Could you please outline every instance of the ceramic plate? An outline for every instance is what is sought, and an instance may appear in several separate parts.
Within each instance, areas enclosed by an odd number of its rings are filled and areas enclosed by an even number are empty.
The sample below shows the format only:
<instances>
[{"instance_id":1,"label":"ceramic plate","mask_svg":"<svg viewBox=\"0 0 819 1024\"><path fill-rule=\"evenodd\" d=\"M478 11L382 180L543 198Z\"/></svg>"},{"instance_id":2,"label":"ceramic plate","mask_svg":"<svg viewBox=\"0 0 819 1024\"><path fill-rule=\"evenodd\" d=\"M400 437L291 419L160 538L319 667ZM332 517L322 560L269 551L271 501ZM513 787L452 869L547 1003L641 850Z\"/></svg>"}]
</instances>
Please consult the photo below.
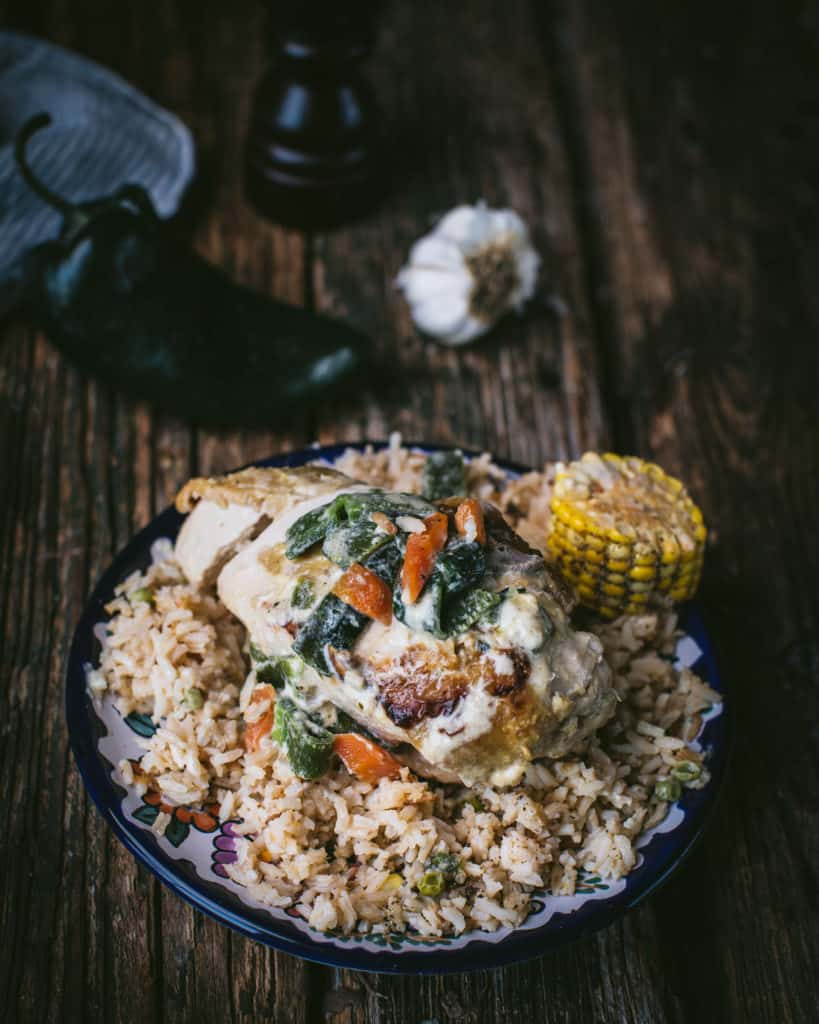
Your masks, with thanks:
<instances>
[{"instance_id":1,"label":"ceramic plate","mask_svg":"<svg viewBox=\"0 0 819 1024\"><path fill-rule=\"evenodd\" d=\"M132 854L172 890L208 915L257 941L309 960L363 970L399 973L440 973L490 968L527 959L607 925L658 887L684 859L702 830L723 774L727 744L728 714L724 700L705 715L697 741L706 752L712 778L702 790L686 790L660 825L640 837L638 865L625 880L608 881L589 875L580 876L575 896L553 896L547 891L535 892L529 917L516 928L487 933L478 931L454 938L426 939L411 934L359 938L319 932L293 913L263 907L226 876L223 865L235 858L232 822L218 820L214 808L177 809L163 837L150 831L159 808L125 784L116 766L123 758L140 756L136 738L154 728L149 718L133 714L124 720L107 699L96 706L86 693L85 666L96 663L100 651L94 628L105 619L104 605L112 598L115 586L131 573L150 564L150 548L158 538L175 538L184 517L169 507L131 540L100 580L76 630L67 673L67 718L71 742L84 783L105 819ZM685 632L675 655L722 693L711 646L699 615L690 605L682 610L681 625ZM332 463L348 445L303 450L267 460L262 466L295 466L320 457ZM497 461L511 477L525 471L522 467Z\"/></svg>"}]
</instances>

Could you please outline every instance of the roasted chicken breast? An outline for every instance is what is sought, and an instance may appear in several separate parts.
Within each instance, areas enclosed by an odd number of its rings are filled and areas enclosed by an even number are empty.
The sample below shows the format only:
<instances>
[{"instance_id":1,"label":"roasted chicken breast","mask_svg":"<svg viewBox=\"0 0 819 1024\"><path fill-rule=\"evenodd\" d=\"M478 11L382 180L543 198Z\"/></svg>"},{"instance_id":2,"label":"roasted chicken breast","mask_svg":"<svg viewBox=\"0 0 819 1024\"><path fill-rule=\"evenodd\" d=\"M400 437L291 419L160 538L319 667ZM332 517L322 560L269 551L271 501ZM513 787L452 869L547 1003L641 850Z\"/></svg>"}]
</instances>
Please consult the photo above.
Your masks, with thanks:
<instances>
[{"instance_id":1,"label":"roasted chicken breast","mask_svg":"<svg viewBox=\"0 0 819 1024\"><path fill-rule=\"evenodd\" d=\"M289 691L304 711L319 718L338 708L417 771L464 784L515 785L533 759L560 756L611 717L616 699L600 641L592 634L575 630L569 621L572 593L545 561L510 529L497 510L467 498L433 504L418 496L386 493L319 466L290 469L248 470L224 478L191 481L179 494L178 508L190 513L176 546L183 569L194 581L216 581L221 600L247 628L256 661L286 660Z\"/></svg>"}]
</instances>

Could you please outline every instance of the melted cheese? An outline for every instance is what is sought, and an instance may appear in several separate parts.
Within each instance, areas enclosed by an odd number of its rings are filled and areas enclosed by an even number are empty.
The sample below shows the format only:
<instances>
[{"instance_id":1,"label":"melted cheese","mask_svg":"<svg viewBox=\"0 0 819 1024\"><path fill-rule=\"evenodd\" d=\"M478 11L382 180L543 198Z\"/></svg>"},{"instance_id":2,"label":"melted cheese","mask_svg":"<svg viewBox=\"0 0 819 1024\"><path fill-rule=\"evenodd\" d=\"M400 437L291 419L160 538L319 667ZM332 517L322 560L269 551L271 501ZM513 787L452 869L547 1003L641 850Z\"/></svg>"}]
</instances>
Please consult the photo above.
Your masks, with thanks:
<instances>
[{"instance_id":1,"label":"melted cheese","mask_svg":"<svg viewBox=\"0 0 819 1024\"><path fill-rule=\"evenodd\" d=\"M420 730L421 735L415 744L425 758L434 764L445 762L451 755L454 749L476 740L492 729L498 699L481 686L473 686L457 703L451 714L426 720Z\"/></svg>"},{"instance_id":2,"label":"melted cheese","mask_svg":"<svg viewBox=\"0 0 819 1024\"><path fill-rule=\"evenodd\" d=\"M511 587L494 622L486 622L479 631L484 668L492 668L495 678L514 678L521 651L529 660L528 674L511 696L493 695L480 667L449 713L429 716L407 729L394 725L379 700L379 673L402 679L402 656L412 649L415 656L420 648L430 674L454 656L455 640L439 640L423 629L433 618L435 593L431 590L406 609L407 624L368 622L349 656L353 663L340 678L322 676L306 665L298 686L300 703L321 716L328 701L360 721L385 741L410 743L428 763L455 774L468 783L485 782L498 786L513 785L521 778L531 758L562 751L580 727L578 713L586 714L608 684L600 641L589 634L575 633L539 574L543 563L529 555L511 557L508 552L490 555L493 567L487 578L489 585ZM289 507L221 571L218 582L220 598L246 626L253 641L269 654L291 654L293 637L284 626L304 622L343 572L317 551L292 561L285 556L285 537L288 527L305 513L330 501L334 495L325 491ZM315 599L308 609L293 609L291 601L297 579L307 577L313 584ZM364 484L341 487L334 493L370 491Z\"/></svg>"},{"instance_id":3,"label":"melted cheese","mask_svg":"<svg viewBox=\"0 0 819 1024\"><path fill-rule=\"evenodd\" d=\"M299 575L308 575L320 593L331 589L342 570L322 558L319 572L319 558L296 561L282 560L286 532L289 526L308 511L328 503L335 495L325 492L297 503L283 512L280 516L223 568L216 582L220 599L247 628L252 640L267 654L289 654L292 646L292 638L284 627L287 622L300 621L309 616L310 609L293 609L289 603L293 588ZM371 490L363 484L338 488L337 494ZM303 563L308 571L300 570Z\"/></svg>"},{"instance_id":4,"label":"melted cheese","mask_svg":"<svg viewBox=\"0 0 819 1024\"><path fill-rule=\"evenodd\" d=\"M404 609L405 626L417 633L425 633L431 623L436 621L435 606L437 595L435 589L429 585L418 601L412 604L405 604Z\"/></svg>"},{"instance_id":5,"label":"melted cheese","mask_svg":"<svg viewBox=\"0 0 819 1024\"><path fill-rule=\"evenodd\" d=\"M324 596L331 591L343 573L341 568L320 555L304 556L297 561L288 560L285 553L286 543L282 542L259 552L258 559L270 575L270 589L258 598L260 607L267 609L271 623L283 625L289 622L300 624L306 620ZM313 600L308 607L296 608L291 603L293 591L300 580L308 580L312 587Z\"/></svg>"},{"instance_id":6,"label":"melted cheese","mask_svg":"<svg viewBox=\"0 0 819 1024\"><path fill-rule=\"evenodd\" d=\"M528 651L537 651L542 647L546 638L544 621L540 606L535 595L529 592L513 592L502 603L498 617L497 634L500 646L516 646Z\"/></svg>"}]
</instances>

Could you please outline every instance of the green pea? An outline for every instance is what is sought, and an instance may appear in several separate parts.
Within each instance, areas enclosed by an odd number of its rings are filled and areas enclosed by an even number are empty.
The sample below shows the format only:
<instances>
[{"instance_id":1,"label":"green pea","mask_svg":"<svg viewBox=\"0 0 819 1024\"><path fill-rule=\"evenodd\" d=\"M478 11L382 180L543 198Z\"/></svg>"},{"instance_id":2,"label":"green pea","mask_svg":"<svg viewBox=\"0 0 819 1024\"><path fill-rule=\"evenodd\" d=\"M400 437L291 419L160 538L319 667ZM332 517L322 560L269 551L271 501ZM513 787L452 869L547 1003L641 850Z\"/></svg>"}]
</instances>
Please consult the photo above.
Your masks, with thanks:
<instances>
[{"instance_id":1,"label":"green pea","mask_svg":"<svg viewBox=\"0 0 819 1024\"><path fill-rule=\"evenodd\" d=\"M149 587L141 587L130 592L127 597L132 604L141 603L145 603L153 606L155 602L155 597L153 589Z\"/></svg>"},{"instance_id":2,"label":"green pea","mask_svg":"<svg viewBox=\"0 0 819 1024\"><path fill-rule=\"evenodd\" d=\"M436 870L429 870L422 875L417 884L417 888L420 894L429 897L438 897L443 893L446 887L446 882L444 874L440 871Z\"/></svg>"},{"instance_id":3,"label":"green pea","mask_svg":"<svg viewBox=\"0 0 819 1024\"><path fill-rule=\"evenodd\" d=\"M427 862L426 866L428 869L442 873L447 881L451 881L454 879L461 867L461 863L460 858L453 854L444 852L440 852L433 855Z\"/></svg>"},{"instance_id":4,"label":"green pea","mask_svg":"<svg viewBox=\"0 0 819 1024\"><path fill-rule=\"evenodd\" d=\"M695 780L701 776L701 767L698 763L691 761L679 761L671 770L671 774L673 778L684 784Z\"/></svg>"},{"instance_id":5,"label":"green pea","mask_svg":"<svg viewBox=\"0 0 819 1024\"><path fill-rule=\"evenodd\" d=\"M469 805L474 809L475 813L480 813L484 811L485 807L481 799L477 795L473 794L460 801L457 807L458 812L462 813L465 806Z\"/></svg>"},{"instance_id":6,"label":"green pea","mask_svg":"<svg viewBox=\"0 0 819 1024\"><path fill-rule=\"evenodd\" d=\"M654 795L659 801L673 802L680 798L682 789L680 784L676 779L660 780L655 784Z\"/></svg>"},{"instance_id":7,"label":"green pea","mask_svg":"<svg viewBox=\"0 0 819 1024\"><path fill-rule=\"evenodd\" d=\"M185 692L184 703L192 710L198 710L202 708L204 703L204 696L201 690L197 688L190 688Z\"/></svg>"}]
</instances>

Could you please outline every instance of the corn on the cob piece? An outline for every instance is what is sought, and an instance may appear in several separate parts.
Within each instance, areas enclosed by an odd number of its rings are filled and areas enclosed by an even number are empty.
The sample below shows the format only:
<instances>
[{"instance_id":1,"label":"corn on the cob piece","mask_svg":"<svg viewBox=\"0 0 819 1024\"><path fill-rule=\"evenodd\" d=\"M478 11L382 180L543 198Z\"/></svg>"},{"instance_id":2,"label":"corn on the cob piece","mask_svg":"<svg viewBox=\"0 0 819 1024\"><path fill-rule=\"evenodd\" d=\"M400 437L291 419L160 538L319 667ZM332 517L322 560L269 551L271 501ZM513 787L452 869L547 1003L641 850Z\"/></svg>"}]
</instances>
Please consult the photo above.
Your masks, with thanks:
<instances>
[{"instance_id":1,"label":"corn on the cob piece","mask_svg":"<svg viewBox=\"0 0 819 1024\"><path fill-rule=\"evenodd\" d=\"M574 586L582 603L607 617L642 611L656 595L665 595L675 601L687 600L696 592L702 565L706 532L701 513L679 481L665 474L659 467L635 457L588 453L558 471L551 501L552 523L547 546L562 572Z\"/></svg>"}]
</instances>

